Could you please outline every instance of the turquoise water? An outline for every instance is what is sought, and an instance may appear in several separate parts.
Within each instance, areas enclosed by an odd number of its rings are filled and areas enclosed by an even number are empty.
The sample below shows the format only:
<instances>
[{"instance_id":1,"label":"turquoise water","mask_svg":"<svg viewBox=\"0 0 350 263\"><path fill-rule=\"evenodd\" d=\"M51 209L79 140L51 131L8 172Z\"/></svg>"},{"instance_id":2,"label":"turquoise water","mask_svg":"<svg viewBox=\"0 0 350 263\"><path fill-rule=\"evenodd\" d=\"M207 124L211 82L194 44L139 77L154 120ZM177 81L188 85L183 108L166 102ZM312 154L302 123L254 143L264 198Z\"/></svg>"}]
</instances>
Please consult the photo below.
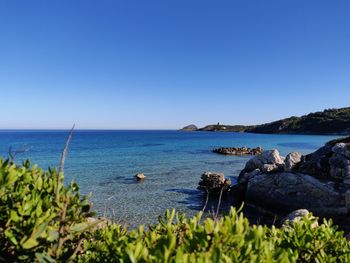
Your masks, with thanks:
<instances>
[{"instance_id":1,"label":"turquoise water","mask_svg":"<svg viewBox=\"0 0 350 263\"><path fill-rule=\"evenodd\" d=\"M142 223L146 224L155 222L160 214L167 208L175 208L190 215L197 213L202 207L204 202L203 197L196 189L201 174L205 171L221 172L233 179L237 176L249 157L224 156L210 152L213 148L223 146L238 147L242 146L253 147L260 146L266 149L276 148L284 155L292 151L298 151L304 153L309 153L321 146L327 141L336 137L332 136L288 135L268 135L241 133L154 131L75 131L71 143L65 167L65 174L66 182L74 179L79 183L83 194L93 193L94 209L101 215L114 213L116 218L133 226ZM23 149L27 150L16 157L18 163L27 158L44 168L51 166L58 166L61 152L67 136L68 131L0 131L0 155L7 157L10 145L14 149ZM137 172L143 172L147 178L142 182L136 182L133 177Z\"/></svg>"}]
</instances>

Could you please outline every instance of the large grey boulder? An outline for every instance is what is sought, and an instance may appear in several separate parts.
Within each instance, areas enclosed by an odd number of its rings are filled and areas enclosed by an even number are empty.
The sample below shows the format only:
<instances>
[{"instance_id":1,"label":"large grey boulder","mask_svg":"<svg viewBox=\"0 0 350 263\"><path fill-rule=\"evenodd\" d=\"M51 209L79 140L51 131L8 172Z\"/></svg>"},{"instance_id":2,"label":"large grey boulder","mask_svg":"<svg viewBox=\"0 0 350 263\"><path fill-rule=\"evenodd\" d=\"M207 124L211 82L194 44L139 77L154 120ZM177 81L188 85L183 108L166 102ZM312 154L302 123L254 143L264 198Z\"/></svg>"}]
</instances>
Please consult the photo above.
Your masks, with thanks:
<instances>
[{"instance_id":1,"label":"large grey boulder","mask_svg":"<svg viewBox=\"0 0 350 263\"><path fill-rule=\"evenodd\" d=\"M276 149L264 151L259 155L258 155L252 158L246 163L245 168L246 171L252 171L256 169L264 170L268 169L266 165L264 169L264 165L268 164L269 165L275 165L275 167L278 167L278 165L282 165L284 161L284 157L281 157L277 149Z\"/></svg>"},{"instance_id":2,"label":"large grey boulder","mask_svg":"<svg viewBox=\"0 0 350 263\"><path fill-rule=\"evenodd\" d=\"M345 206L345 193L338 191L336 183L332 182L323 182L309 175L284 172L279 173L272 173L268 174L264 173L250 177L246 187L245 199L248 204L250 203L262 207L280 211L288 211L303 208L305 208L319 215L342 215L348 213L348 210Z\"/></svg>"},{"instance_id":3,"label":"large grey boulder","mask_svg":"<svg viewBox=\"0 0 350 263\"><path fill-rule=\"evenodd\" d=\"M340 180L347 184L350 184L350 144L348 143L337 143L332 147L332 151L334 154L330 157L329 161L330 167L330 176L336 180Z\"/></svg>"},{"instance_id":4,"label":"large grey boulder","mask_svg":"<svg viewBox=\"0 0 350 263\"><path fill-rule=\"evenodd\" d=\"M332 152L334 152L336 154L341 155L346 158L349 159L350 159L350 143L336 143L332 148Z\"/></svg>"},{"instance_id":5,"label":"large grey boulder","mask_svg":"<svg viewBox=\"0 0 350 263\"><path fill-rule=\"evenodd\" d=\"M301 161L295 165L293 171L301 173L310 175L316 178L340 182L350 183L350 143L343 143L339 142L332 146L328 144L328 145L322 147L313 153L302 157Z\"/></svg>"},{"instance_id":6,"label":"large grey boulder","mask_svg":"<svg viewBox=\"0 0 350 263\"><path fill-rule=\"evenodd\" d=\"M294 172L306 174L310 175L316 178L328 180L331 179L330 176L330 169L329 158L333 155L332 148L331 146L327 145L320 148L316 151L313 153L303 156L300 162L295 165L293 169Z\"/></svg>"}]
</instances>

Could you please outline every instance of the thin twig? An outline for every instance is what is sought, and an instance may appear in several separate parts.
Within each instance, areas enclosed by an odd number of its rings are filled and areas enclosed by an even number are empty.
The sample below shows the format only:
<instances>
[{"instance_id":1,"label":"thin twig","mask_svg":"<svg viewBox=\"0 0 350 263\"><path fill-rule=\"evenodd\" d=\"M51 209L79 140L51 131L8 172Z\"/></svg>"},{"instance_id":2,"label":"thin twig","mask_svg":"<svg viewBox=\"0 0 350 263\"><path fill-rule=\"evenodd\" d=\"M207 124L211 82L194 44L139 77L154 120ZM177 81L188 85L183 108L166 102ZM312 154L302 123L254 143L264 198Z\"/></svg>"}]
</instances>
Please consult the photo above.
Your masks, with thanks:
<instances>
[{"instance_id":1,"label":"thin twig","mask_svg":"<svg viewBox=\"0 0 350 263\"><path fill-rule=\"evenodd\" d=\"M69 203L69 199L68 197L65 201L65 202L61 211L60 221L60 225L58 233L59 233L59 237L58 244L56 252L56 257L58 260L60 253L60 252L64 242L65 242L64 234L65 230L65 224L67 208Z\"/></svg>"},{"instance_id":2,"label":"thin twig","mask_svg":"<svg viewBox=\"0 0 350 263\"><path fill-rule=\"evenodd\" d=\"M219 199L216 212L215 217L217 220L218 216L218 215L221 203L222 195L224 187L223 185L220 192L220 194Z\"/></svg>"},{"instance_id":3,"label":"thin twig","mask_svg":"<svg viewBox=\"0 0 350 263\"><path fill-rule=\"evenodd\" d=\"M57 177L56 194L56 199L58 202L59 196L59 191L61 180L61 175L63 174L64 170L64 165L66 157L68 153L68 147L72 137L74 128L75 128L75 124L74 124L68 136L62 153L60 161L59 171Z\"/></svg>"},{"instance_id":4,"label":"thin twig","mask_svg":"<svg viewBox=\"0 0 350 263\"><path fill-rule=\"evenodd\" d=\"M204 214L207 204L208 204L209 196L209 192L207 188L208 187L205 187L206 195L206 200L204 206L203 206L202 211Z\"/></svg>"},{"instance_id":5,"label":"thin twig","mask_svg":"<svg viewBox=\"0 0 350 263\"><path fill-rule=\"evenodd\" d=\"M70 256L68 261L69 261L75 257L78 252L81 252L82 248L81 247L84 241L84 238L80 239L80 240L72 255Z\"/></svg>"}]
</instances>

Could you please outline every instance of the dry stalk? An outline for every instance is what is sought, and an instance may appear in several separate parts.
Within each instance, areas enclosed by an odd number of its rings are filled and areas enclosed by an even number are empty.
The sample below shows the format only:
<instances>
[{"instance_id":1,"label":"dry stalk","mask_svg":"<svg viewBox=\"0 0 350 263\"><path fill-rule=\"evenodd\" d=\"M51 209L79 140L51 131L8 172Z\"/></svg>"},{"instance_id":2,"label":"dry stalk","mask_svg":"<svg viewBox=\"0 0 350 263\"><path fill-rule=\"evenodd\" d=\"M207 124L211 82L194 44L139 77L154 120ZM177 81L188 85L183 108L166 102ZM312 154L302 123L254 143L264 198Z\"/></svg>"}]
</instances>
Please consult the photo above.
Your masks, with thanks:
<instances>
[{"instance_id":1,"label":"dry stalk","mask_svg":"<svg viewBox=\"0 0 350 263\"><path fill-rule=\"evenodd\" d=\"M209 192L207 188L208 187L205 187L206 195L206 200L204 206L203 206L202 211L204 214L207 204L208 204L209 196Z\"/></svg>"},{"instance_id":2,"label":"dry stalk","mask_svg":"<svg viewBox=\"0 0 350 263\"><path fill-rule=\"evenodd\" d=\"M60 220L60 225L58 233L59 233L59 237L58 244L56 252L56 257L58 260L61 250L61 249L66 239L65 239L64 235L65 231L66 215L67 209L69 202L69 198L67 198L64 203L63 207L61 211Z\"/></svg>"},{"instance_id":3,"label":"dry stalk","mask_svg":"<svg viewBox=\"0 0 350 263\"><path fill-rule=\"evenodd\" d=\"M224 187L223 185L220 192L220 194L219 198L216 212L215 217L216 220L218 217L219 210L221 205L221 201Z\"/></svg>"},{"instance_id":4,"label":"dry stalk","mask_svg":"<svg viewBox=\"0 0 350 263\"><path fill-rule=\"evenodd\" d=\"M66 140L66 142L61 156L59 170L57 177L56 194L56 199L58 203L59 197L59 192L61 181L61 177L64 171L64 165L66 157L68 153L68 147L72 137L74 128L75 128L75 124L74 124Z\"/></svg>"}]
</instances>

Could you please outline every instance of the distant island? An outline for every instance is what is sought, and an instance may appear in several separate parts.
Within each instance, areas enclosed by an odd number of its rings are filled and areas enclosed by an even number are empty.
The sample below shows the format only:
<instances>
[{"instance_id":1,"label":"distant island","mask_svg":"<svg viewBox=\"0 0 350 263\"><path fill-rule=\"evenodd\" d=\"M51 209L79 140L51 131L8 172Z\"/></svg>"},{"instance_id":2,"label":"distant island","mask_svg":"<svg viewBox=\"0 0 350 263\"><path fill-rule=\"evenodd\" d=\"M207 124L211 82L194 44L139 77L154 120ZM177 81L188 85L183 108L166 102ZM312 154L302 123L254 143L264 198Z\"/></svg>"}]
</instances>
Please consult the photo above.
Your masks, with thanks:
<instances>
[{"instance_id":1,"label":"distant island","mask_svg":"<svg viewBox=\"0 0 350 263\"><path fill-rule=\"evenodd\" d=\"M223 125L219 123L212 125L208 125L202 128L198 128L193 124L185 127L180 130L189 131L210 131L233 132L242 132L268 134L320 134L339 135L350 134L350 107L344 107L346 108L332 109L325 109L327 110L312 113L298 117L294 116L265 124L245 126L246 125Z\"/></svg>"}]
</instances>

